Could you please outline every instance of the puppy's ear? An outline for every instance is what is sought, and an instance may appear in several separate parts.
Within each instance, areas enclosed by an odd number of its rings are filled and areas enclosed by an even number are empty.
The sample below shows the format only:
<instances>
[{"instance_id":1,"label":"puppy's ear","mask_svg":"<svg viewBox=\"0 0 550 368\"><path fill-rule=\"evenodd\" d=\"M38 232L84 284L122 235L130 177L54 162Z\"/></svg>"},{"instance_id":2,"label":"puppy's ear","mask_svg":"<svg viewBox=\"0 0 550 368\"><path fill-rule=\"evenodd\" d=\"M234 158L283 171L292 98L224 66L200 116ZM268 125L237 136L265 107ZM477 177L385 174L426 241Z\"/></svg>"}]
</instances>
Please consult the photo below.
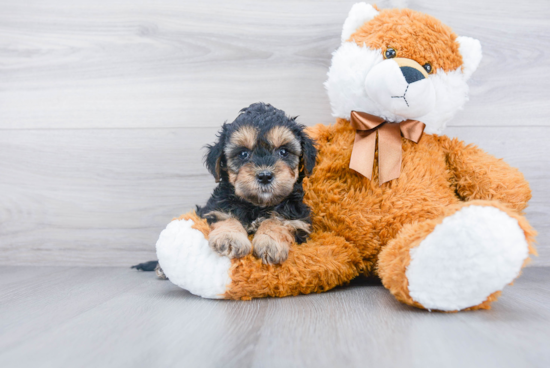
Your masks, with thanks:
<instances>
[{"instance_id":1,"label":"puppy's ear","mask_svg":"<svg viewBox=\"0 0 550 368\"><path fill-rule=\"evenodd\" d=\"M301 146L302 150L301 163L302 168L306 175L307 176L311 175L316 162L317 153L317 149L315 147L315 142L304 132L302 127L301 138Z\"/></svg>"},{"instance_id":2,"label":"puppy's ear","mask_svg":"<svg viewBox=\"0 0 550 368\"><path fill-rule=\"evenodd\" d=\"M222 167L224 167L225 163L224 151L225 133L225 124L224 124L221 131L218 134L218 141L212 145L206 145L207 153L205 157L205 164L208 170L215 178L216 182L220 181Z\"/></svg>"}]
</instances>

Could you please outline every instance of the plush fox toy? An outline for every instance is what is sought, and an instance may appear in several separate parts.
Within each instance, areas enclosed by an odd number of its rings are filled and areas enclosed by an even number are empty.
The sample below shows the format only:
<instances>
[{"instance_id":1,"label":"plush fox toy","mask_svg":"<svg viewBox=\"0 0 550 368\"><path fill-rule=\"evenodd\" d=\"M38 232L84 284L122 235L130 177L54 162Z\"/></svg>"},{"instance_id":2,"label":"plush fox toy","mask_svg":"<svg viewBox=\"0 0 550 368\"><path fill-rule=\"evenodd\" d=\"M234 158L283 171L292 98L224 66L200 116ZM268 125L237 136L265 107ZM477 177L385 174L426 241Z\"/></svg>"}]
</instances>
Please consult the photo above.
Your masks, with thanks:
<instances>
[{"instance_id":1,"label":"plush fox toy","mask_svg":"<svg viewBox=\"0 0 550 368\"><path fill-rule=\"evenodd\" d=\"M318 155L316 167L310 177L304 179L305 202L312 210L312 231L306 243L293 245L286 261L279 265L267 265L251 255L230 259L213 252L207 243L210 226L193 212L171 222L158 239L157 249L160 265L171 281L194 294L209 298L247 299L271 296L275 297L322 292L346 283L360 275L377 275L388 290L401 302L420 308L443 311L488 309L504 287L516 278L535 250L532 245L535 233L522 214L531 196L529 186L520 172L474 146L440 135L448 122L468 99L468 80L479 64L482 56L479 41L466 37L457 37L450 28L428 15L406 9L379 10L370 5L360 3L353 6L344 24L340 48L334 53L326 85L336 123L330 126L314 126L307 131L317 142Z\"/></svg>"}]
</instances>

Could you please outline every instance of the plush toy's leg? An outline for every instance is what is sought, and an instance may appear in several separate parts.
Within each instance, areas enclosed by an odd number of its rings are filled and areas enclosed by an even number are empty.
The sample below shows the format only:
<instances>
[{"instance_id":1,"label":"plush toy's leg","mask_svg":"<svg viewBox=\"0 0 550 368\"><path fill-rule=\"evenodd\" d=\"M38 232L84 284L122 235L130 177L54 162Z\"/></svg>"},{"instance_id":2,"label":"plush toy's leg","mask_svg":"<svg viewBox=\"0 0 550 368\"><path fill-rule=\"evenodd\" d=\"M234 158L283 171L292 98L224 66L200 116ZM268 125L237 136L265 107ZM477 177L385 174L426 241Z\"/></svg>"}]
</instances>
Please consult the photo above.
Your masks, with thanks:
<instances>
[{"instance_id":1,"label":"plush toy's leg","mask_svg":"<svg viewBox=\"0 0 550 368\"><path fill-rule=\"evenodd\" d=\"M231 280L229 276L229 270L231 266L231 262L229 258L221 256L210 247L207 240L210 229L206 221L197 216L193 211L172 221L161 233L156 245L157 255L162 272L170 281L194 294L209 298L222 298Z\"/></svg>"},{"instance_id":2,"label":"plush toy's leg","mask_svg":"<svg viewBox=\"0 0 550 368\"><path fill-rule=\"evenodd\" d=\"M522 268L528 261L529 254L536 254L533 244L535 232L524 218L495 201L470 201L446 208L443 216L436 219L404 226L397 236L385 246L379 256L378 271L383 283L399 301L420 308L443 311L456 311L470 309L489 309L491 302L496 300L504 287L518 277Z\"/></svg>"},{"instance_id":3,"label":"plush toy's leg","mask_svg":"<svg viewBox=\"0 0 550 368\"><path fill-rule=\"evenodd\" d=\"M299 245L293 244L286 261L279 265L266 265L251 255L244 258L232 261L231 276L232 282L225 295L226 298L235 299L247 299L265 297L281 297L293 295L323 292L348 282L359 275L364 265L357 248L349 243L343 238L330 233L323 233L314 231L307 242Z\"/></svg>"},{"instance_id":4,"label":"plush toy's leg","mask_svg":"<svg viewBox=\"0 0 550 368\"><path fill-rule=\"evenodd\" d=\"M306 243L292 246L287 260L280 265L266 265L252 255L232 260L216 253L209 247L207 239L210 230L208 224L193 213L189 213L171 222L161 235L157 243L157 254L160 266L170 281L194 294L207 298L248 299L271 296L279 297L325 291L348 282L359 274L363 265L358 250L342 238L328 233L311 233L311 239Z\"/></svg>"}]
</instances>

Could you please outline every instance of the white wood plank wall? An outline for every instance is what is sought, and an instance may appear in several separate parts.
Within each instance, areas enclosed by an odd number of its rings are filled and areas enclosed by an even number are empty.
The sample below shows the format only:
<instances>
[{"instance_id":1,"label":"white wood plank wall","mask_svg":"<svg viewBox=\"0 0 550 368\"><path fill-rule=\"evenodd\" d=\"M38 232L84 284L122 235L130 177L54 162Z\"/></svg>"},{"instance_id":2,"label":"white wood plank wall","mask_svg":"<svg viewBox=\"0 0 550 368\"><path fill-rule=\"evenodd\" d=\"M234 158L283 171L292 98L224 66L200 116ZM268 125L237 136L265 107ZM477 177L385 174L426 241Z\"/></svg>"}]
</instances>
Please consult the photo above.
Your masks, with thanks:
<instances>
[{"instance_id":1,"label":"white wood plank wall","mask_svg":"<svg viewBox=\"0 0 550 368\"><path fill-rule=\"evenodd\" d=\"M6 1L0 1L0 264L126 265L154 258L154 241L169 219L206 200L214 183L202 166L203 145L212 141L221 122L234 119L239 109L257 101L270 102L309 125L333 122L323 84L332 52L338 47L341 25L354 1L221 1L85 0ZM550 150L547 145L550 131L550 2L546 0L526 1L498 0L377 2L380 7L404 6L434 15L460 34L479 38L484 48L484 59L471 81L471 100L452 122L446 133L471 142L519 167L530 181L534 194L527 216L539 232L539 253L535 265L550 265Z\"/></svg>"}]
</instances>

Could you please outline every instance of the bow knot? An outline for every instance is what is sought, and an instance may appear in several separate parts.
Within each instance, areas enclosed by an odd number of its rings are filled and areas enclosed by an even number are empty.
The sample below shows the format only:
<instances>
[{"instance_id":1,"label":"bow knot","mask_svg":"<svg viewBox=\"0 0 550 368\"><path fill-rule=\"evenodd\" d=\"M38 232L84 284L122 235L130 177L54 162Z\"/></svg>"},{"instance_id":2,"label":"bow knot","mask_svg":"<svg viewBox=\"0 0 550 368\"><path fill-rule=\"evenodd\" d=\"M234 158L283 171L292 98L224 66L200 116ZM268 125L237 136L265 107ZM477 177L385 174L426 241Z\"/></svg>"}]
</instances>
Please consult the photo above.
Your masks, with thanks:
<instances>
[{"instance_id":1,"label":"bow knot","mask_svg":"<svg viewBox=\"0 0 550 368\"><path fill-rule=\"evenodd\" d=\"M352 111L350 121L353 128L356 129L356 135L350 162L350 168L356 171L371 180L375 155L376 139L378 136L379 183L382 184L397 178L400 176L402 156L401 133L403 137L416 143L420 140L426 124L416 120L407 120L400 123L393 123L387 122L382 118L364 112Z\"/></svg>"}]
</instances>

